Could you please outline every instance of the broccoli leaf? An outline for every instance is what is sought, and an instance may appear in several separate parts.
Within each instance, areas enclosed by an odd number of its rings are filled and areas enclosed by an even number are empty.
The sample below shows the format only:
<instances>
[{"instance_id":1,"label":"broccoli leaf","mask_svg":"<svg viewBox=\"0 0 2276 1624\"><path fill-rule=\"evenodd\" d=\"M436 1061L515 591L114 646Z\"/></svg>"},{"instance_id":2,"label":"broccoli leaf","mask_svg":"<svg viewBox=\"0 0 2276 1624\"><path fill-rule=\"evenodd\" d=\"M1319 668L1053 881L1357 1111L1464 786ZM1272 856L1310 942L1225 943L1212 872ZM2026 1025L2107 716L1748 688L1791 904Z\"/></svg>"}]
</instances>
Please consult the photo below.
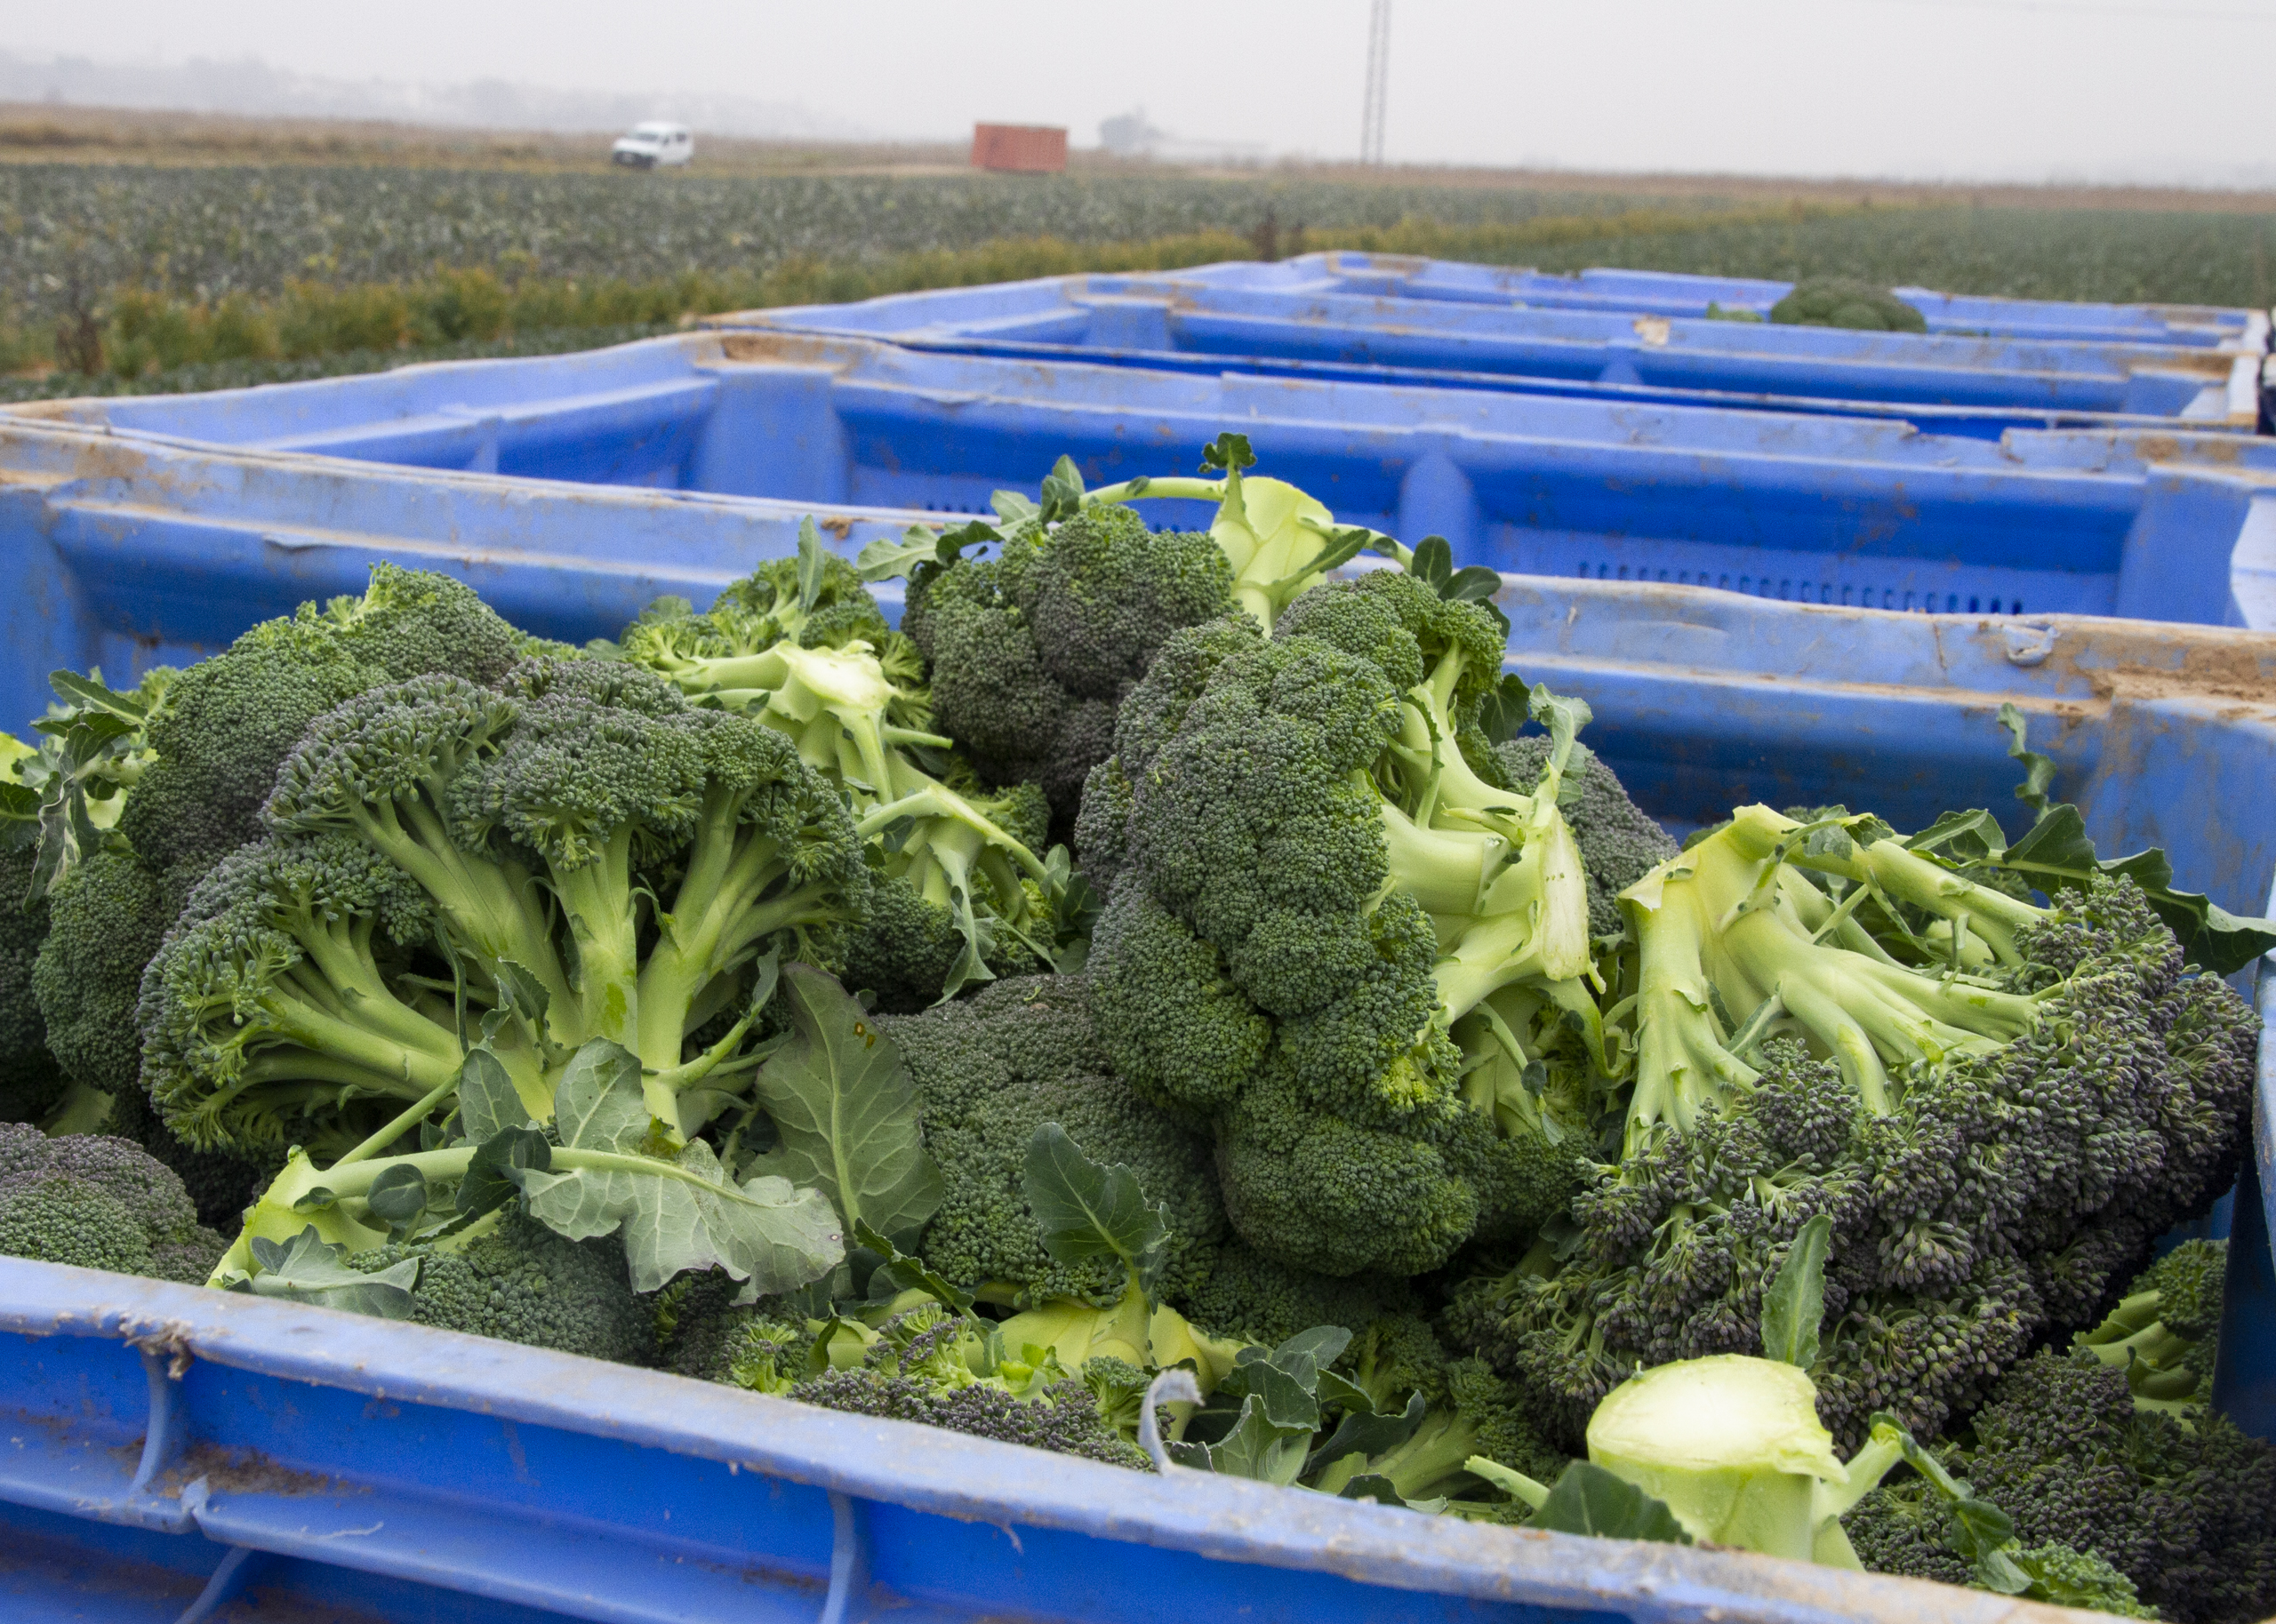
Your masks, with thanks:
<instances>
[{"instance_id":1,"label":"broccoli leaf","mask_svg":"<svg viewBox=\"0 0 2276 1624\"><path fill-rule=\"evenodd\" d=\"M1182 1464L1229 1476L1286 1485L1294 1483L1304 1468L1313 1427L1277 1423L1269 1416L1266 1400L1254 1393L1244 1398L1238 1420L1230 1432L1214 1444L1169 1444L1172 1458Z\"/></svg>"},{"instance_id":2,"label":"broccoli leaf","mask_svg":"<svg viewBox=\"0 0 2276 1624\"><path fill-rule=\"evenodd\" d=\"M811 515L801 519L797 538L797 570L796 574L798 608L803 614L810 614L818 602L826 577L827 566L832 556L821 541L817 525Z\"/></svg>"},{"instance_id":3,"label":"broccoli leaf","mask_svg":"<svg viewBox=\"0 0 2276 1624\"><path fill-rule=\"evenodd\" d=\"M1537 1530L1689 1545L1694 1542L1667 1504L1608 1470L1586 1460L1575 1460L1567 1467L1527 1526Z\"/></svg>"},{"instance_id":4,"label":"broccoli leaf","mask_svg":"<svg viewBox=\"0 0 2276 1624\"><path fill-rule=\"evenodd\" d=\"M413 1258L368 1276L344 1266L345 1248L325 1243L313 1224L283 1244L256 1236L250 1244L257 1272L236 1287L256 1295L302 1302L392 1319L410 1317L420 1264Z\"/></svg>"},{"instance_id":5,"label":"broccoli leaf","mask_svg":"<svg viewBox=\"0 0 2276 1624\"><path fill-rule=\"evenodd\" d=\"M868 542L856 556L855 572L864 582L870 582L903 577L918 564L940 560L941 535L923 525L910 525L898 541L882 538Z\"/></svg>"},{"instance_id":6,"label":"broccoli leaf","mask_svg":"<svg viewBox=\"0 0 2276 1624\"><path fill-rule=\"evenodd\" d=\"M2077 806L2060 803L2051 805L2024 837L1988 860L2025 876L2048 893L2065 884L2081 885L2095 874L2131 878L2180 941L2189 960L2220 976L2233 973L2276 946L2276 921L2232 915L2200 894L2175 890L2170 862L2161 849L2151 848L2118 860L2099 860Z\"/></svg>"},{"instance_id":7,"label":"broccoli leaf","mask_svg":"<svg viewBox=\"0 0 2276 1624\"><path fill-rule=\"evenodd\" d=\"M460 1120L467 1138L479 1144L486 1143L506 1128L526 1125L532 1119L503 1064L486 1044L469 1049L462 1063L456 1097Z\"/></svg>"},{"instance_id":8,"label":"broccoli leaf","mask_svg":"<svg viewBox=\"0 0 2276 1624\"><path fill-rule=\"evenodd\" d=\"M795 1188L781 1177L753 1178L739 1187L729 1180L707 1143L693 1140L669 1160L639 1153L649 1124L636 1059L607 1040L594 1040L579 1051L556 1094L556 1124L562 1142L545 1164L508 1166L501 1171L520 1188L531 1215L569 1239L584 1239L621 1231L635 1291L655 1292L679 1273L718 1268L766 1295L796 1287L829 1273L845 1255L840 1224L821 1191Z\"/></svg>"},{"instance_id":9,"label":"broccoli leaf","mask_svg":"<svg viewBox=\"0 0 2276 1624\"><path fill-rule=\"evenodd\" d=\"M1054 1260L1071 1265L1109 1256L1119 1258L1149 1302L1156 1300L1167 1237L1167 1204L1149 1204L1132 1169L1122 1165L1107 1166L1087 1157L1059 1123L1046 1121L1033 1134L1025 1159L1022 1188L1041 1230L1045 1250Z\"/></svg>"},{"instance_id":10,"label":"broccoli leaf","mask_svg":"<svg viewBox=\"0 0 2276 1624\"><path fill-rule=\"evenodd\" d=\"M1428 1408L1421 1392L1410 1394L1404 1411L1383 1415L1348 1410L1325 1444L1318 1446L1307 1461L1303 1474L1308 1476L1342 1458L1354 1453L1371 1458L1386 1453L1413 1437L1425 1416Z\"/></svg>"},{"instance_id":11,"label":"broccoli leaf","mask_svg":"<svg viewBox=\"0 0 2276 1624\"><path fill-rule=\"evenodd\" d=\"M791 964L781 972L781 992L796 1031L757 1074L754 1091L781 1135L778 1148L753 1160L757 1171L821 1190L849 1225L866 1223L886 1236L912 1236L938 1208L943 1189L941 1176L924 1148L915 1087L896 1048L878 1031L865 1011L834 979L807 964Z\"/></svg>"},{"instance_id":12,"label":"broccoli leaf","mask_svg":"<svg viewBox=\"0 0 2276 1624\"><path fill-rule=\"evenodd\" d=\"M1041 483L1038 516L1047 524L1073 517L1082 510L1084 493L1084 484L1078 469L1070 456L1062 454Z\"/></svg>"},{"instance_id":13,"label":"broccoli leaf","mask_svg":"<svg viewBox=\"0 0 2276 1624\"><path fill-rule=\"evenodd\" d=\"M2025 780L2014 789L2015 796L2042 816L2048 811L2050 788L2056 773L2056 764L2050 757L2027 748L2027 719L2014 703L2003 703L1997 714L1998 724L2010 734L2008 755L2025 767Z\"/></svg>"},{"instance_id":14,"label":"broccoli leaf","mask_svg":"<svg viewBox=\"0 0 2276 1624\"><path fill-rule=\"evenodd\" d=\"M1822 1212L1808 1220L1795 1237L1772 1285L1765 1294L1761 1316L1761 1335L1764 1356L1807 1371L1817 1362L1823 1308L1823 1276L1830 1249L1831 1217Z\"/></svg>"}]
</instances>

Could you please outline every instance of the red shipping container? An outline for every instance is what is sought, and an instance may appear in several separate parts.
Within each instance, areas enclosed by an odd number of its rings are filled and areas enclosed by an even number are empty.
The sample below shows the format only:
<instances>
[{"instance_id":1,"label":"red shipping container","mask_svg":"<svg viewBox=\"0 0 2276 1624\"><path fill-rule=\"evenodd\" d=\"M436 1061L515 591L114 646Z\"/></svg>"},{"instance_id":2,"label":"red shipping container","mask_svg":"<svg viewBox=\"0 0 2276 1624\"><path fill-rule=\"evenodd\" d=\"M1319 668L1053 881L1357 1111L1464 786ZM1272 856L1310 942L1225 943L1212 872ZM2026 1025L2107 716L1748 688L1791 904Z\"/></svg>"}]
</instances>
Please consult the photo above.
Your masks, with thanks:
<instances>
[{"instance_id":1,"label":"red shipping container","mask_svg":"<svg viewBox=\"0 0 2276 1624\"><path fill-rule=\"evenodd\" d=\"M975 124L971 155L971 167L982 170L1022 172L1063 172L1067 167L1068 132L1064 127Z\"/></svg>"}]
</instances>

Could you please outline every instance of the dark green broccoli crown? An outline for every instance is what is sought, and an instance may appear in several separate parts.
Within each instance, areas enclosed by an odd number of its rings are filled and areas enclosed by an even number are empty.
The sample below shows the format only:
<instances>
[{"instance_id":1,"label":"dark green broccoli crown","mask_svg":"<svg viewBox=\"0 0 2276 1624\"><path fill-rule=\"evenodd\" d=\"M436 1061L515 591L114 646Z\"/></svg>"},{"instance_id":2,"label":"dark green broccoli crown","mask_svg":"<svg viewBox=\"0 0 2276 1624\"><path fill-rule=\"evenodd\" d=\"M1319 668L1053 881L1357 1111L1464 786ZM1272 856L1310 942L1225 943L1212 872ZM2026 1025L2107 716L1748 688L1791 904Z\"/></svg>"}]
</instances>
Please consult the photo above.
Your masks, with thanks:
<instances>
[{"instance_id":1,"label":"dark green broccoli crown","mask_svg":"<svg viewBox=\"0 0 2276 1624\"><path fill-rule=\"evenodd\" d=\"M2247 1624L2276 1608L2276 1448L2242 1434L2223 1416L2202 1411L2184 1419L2138 1409L2124 1372L2082 1352L2061 1353L2036 1353L1998 1383L1960 1440L1940 1451L1948 1468L2010 1516L2024 1547L2067 1547L2053 1554L2056 1580L2089 1590L2102 1575L2084 1556L2098 1557L2129 1580L2142 1600L2177 1624ZM1846 1519L1862 1559L1883 1571L1921 1572L1934 1564L1928 1546L1949 1540L1946 1507L1899 1482Z\"/></svg>"},{"instance_id":2,"label":"dark green broccoli crown","mask_svg":"<svg viewBox=\"0 0 2276 1624\"><path fill-rule=\"evenodd\" d=\"M34 983L52 1050L68 1076L116 1096L139 1087L140 1046L133 1016L144 970L187 894L130 854L100 851L80 864L52 900L52 926L34 971Z\"/></svg>"},{"instance_id":3,"label":"dark green broccoli crown","mask_svg":"<svg viewBox=\"0 0 2276 1624\"><path fill-rule=\"evenodd\" d=\"M477 684L494 681L520 657L520 636L460 581L381 564L365 596L303 605L295 615L257 625L221 653L182 671L148 724L148 740L156 758L129 795L118 830L137 852L156 868L192 860L208 863L260 832L259 815L283 759L314 718L365 689L430 672L448 672Z\"/></svg>"},{"instance_id":4,"label":"dark green broccoli crown","mask_svg":"<svg viewBox=\"0 0 2276 1624\"><path fill-rule=\"evenodd\" d=\"M921 564L912 573L903 628L931 665L934 709L940 726L970 752L984 776L994 782L1035 781L1044 788L1061 828L1071 826L1088 771L1111 749L1115 707L1174 634L1230 609L1232 572L1221 548L1207 534L1150 531L1129 508L1109 505L1091 508L1046 531L1034 525L1014 533L995 559Z\"/></svg>"},{"instance_id":5,"label":"dark green broccoli crown","mask_svg":"<svg viewBox=\"0 0 2276 1624\"><path fill-rule=\"evenodd\" d=\"M264 814L272 828L298 832L355 829L359 820L398 802L442 807L457 776L493 749L521 708L507 695L451 675L431 675L357 694L317 718L278 770Z\"/></svg>"},{"instance_id":6,"label":"dark green broccoli crown","mask_svg":"<svg viewBox=\"0 0 2276 1624\"><path fill-rule=\"evenodd\" d=\"M2026 959L2014 984L2041 988L2039 1028L2001 1048L1913 1068L1888 1112L1871 1116L1836 1067L1782 1039L1763 1045L1760 1079L1684 1132L1662 1134L1593 1179L1572 1209L1581 1232L1573 1260L1548 1279L1519 1273L1464 1286L1455 1312L1463 1340L1555 1398L1567 1439L1577 1438L1598 1399L1636 1364L1759 1349L1760 1290L1804 1222L1822 1212L1833 1220L1823 1355L1815 1372L1821 1417L1845 1447L1855 1447L1883 1409L1923 1437L1971 1407L2047 1326L2090 1326L2160 1232L2208 1205L2233 1176L2245 1115L2255 1022L2244 1002L2213 977L2182 978L2179 948L2129 880L2103 881L2016 938Z\"/></svg>"},{"instance_id":7,"label":"dark green broccoli crown","mask_svg":"<svg viewBox=\"0 0 2276 1624\"><path fill-rule=\"evenodd\" d=\"M1170 1298L1194 1324L1218 1337L1238 1338L1273 1347L1305 1331L1320 1325L1364 1326L1386 1315L1412 1313L1417 1306L1414 1292L1405 1279L1373 1275L1334 1276L1292 1268L1234 1237L1218 1251L1204 1282Z\"/></svg>"},{"instance_id":8,"label":"dark green broccoli crown","mask_svg":"<svg viewBox=\"0 0 2276 1624\"><path fill-rule=\"evenodd\" d=\"M1231 613L1185 629L1166 639L1146 675L1122 700L1118 711L1114 744L1125 774L1141 778L1183 724L1188 711L1206 688L1218 666L1227 659L1259 647L1265 639L1254 620L1245 613Z\"/></svg>"},{"instance_id":9,"label":"dark green broccoli crown","mask_svg":"<svg viewBox=\"0 0 2276 1624\"><path fill-rule=\"evenodd\" d=\"M1581 851L1589 889L1590 928L1598 936L1617 934L1624 928L1617 895L1661 862L1678 854L1679 844L1634 803L1611 768L1592 754L1583 770L1566 775L1568 791L1577 788L1562 804ZM1512 786L1529 786L1538 782L1553 741L1543 732L1511 739L1495 748L1501 772Z\"/></svg>"},{"instance_id":10,"label":"dark green broccoli crown","mask_svg":"<svg viewBox=\"0 0 2276 1624\"><path fill-rule=\"evenodd\" d=\"M1854 278L1827 277L1803 280L1772 307L1768 319L1775 324L1862 330L1926 333L1927 325L1922 311L1885 289Z\"/></svg>"},{"instance_id":11,"label":"dark green broccoli crown","mask_svg":"<svg viewBox=\"0 0 2276 1624\"><path fill-rule=\"evenodd\" d=\"M1409 689L1451 658L1459 673L1447 707L1459 730L1475 727L1480 703L1500 677L1504 648L1503 628L1479 604L1443 598L1422 579L1399 570L1375 570L1352 580L1324 581L1292 602L1275 627L1275 639L1308 636L1374 663L1396 691Z\"/></svg>"},{"instance_id":12,"label":"dark green broccoli crown","mask_svg":"<svg viewBox=\"0 0 2276 1624\"><path fill-rule=\"evenodd\" d=\"M413 1316L418 1324L622 1364L653 1364L656 1340L654 1303L632 1292L622 1247L612 1238L573 1242L510 1207L493 1228L454 1251L429 1246L383 1248L349 1257L348 1265L373 1274L411 1256L420 1260Z\"/></svg>"},{"instance_id":13,"label":"dark green broccoli crown","mask_svg":"<svg viewBox=\"0 0 2276 1624\"><path fill-rule=\"evenodd\" d=\"M1004 548L1004 563L1011 596L1025 614L1045 669L1070 696L1117 701L1126 686L1142 676L1169 634L1221 615L1233 608L1231 566L1215 540L1206 532L1151 532L1131 508L1111 505L1094 505L1054 528L1046 539L1016 538Z\"/></svg>"},{"instance_id":14,"label":"dark green broccoli crown","mask_svg":"<svg viewBox=\"0 0 2276 1624\"><path fill-rule=\"evenodd\" d=\"M0 1254L196 1284L204 1283L227 1243L199 1225L196 1208L177 1177L130 1141L107 1136L76 1135L51 1139L28 1124L0 1124Z\"/></svg>"},{"instance_id":15,"label":"dark green broccoli crown","mask_svg":"<svg viewBox=\"0 0 2276 1624\"><path fill-rule=\"evenodd\" d=\"M2223 1304L2227 1253L2227 1241L2191 1240L2181 1244L2159 1260L2133 1290L2158 1292L2158 1318L2175 1334L2207 1344L2217 1335Z\"/></svg>"},{"instance_id":16,"label":"dark green broccoli crown","mask_svg":"<svg viewBox=\"0 0 2276 1624\"><path fill-rule=\"evenodd\" d=\"M45 1020L39 1007L33 980L35 963L50 929L50 906L46 898L27 905L36 854L33 848L0 852L0 1121L36 1122L48 1113L69 1084L48 1046Z\"/></svg>"},{"instance_id":17,"label":"dark green broccoli crown","mask_svg":"<svg viewBox=\"0 0 2276 1624\"><path fill-rule=\"evenodd\" d=\"M1170 1213L1162 1288L1173 1296L1196 1288L1206 1274L1225 1227L1206 1143L1151 1107L1111 1073L1092 1018L1090 985L1078 978L1040 976L993 983L971 1000L946 1004L913 1017L881 1019L878 1028L899 1048L918 1092L927 1148L946 1180L942 1205L923 1236L922 1254L929 1265L952 1281L1010 1284L1036 1302L1061 1297L1110 1302L1126 1288L1122 1265L1111 1258L1070 1265L1051 1260L1022 1190L1022 1169L1034 1132L1046 1122L1058 1122L1092 1160L1132 1168L1148 1201L1167 1204Z\"/></svg>"},{"instance_id":18,"label":"dark green broccoli crown","mask_svg":"<svg viewBox=\"0 0 2276 1624\"><path fill-rule=\"evenodd\" d=\"M1421 1392L1429 1405L1447 1404L1454 1360L1424 1319L1414 1314L1388 1314L1376 1316L1358 1328L1332 1367L1367 1392L1378 1412L1397 1412L1409 1393Z\"/></svg>"}]
</instances>

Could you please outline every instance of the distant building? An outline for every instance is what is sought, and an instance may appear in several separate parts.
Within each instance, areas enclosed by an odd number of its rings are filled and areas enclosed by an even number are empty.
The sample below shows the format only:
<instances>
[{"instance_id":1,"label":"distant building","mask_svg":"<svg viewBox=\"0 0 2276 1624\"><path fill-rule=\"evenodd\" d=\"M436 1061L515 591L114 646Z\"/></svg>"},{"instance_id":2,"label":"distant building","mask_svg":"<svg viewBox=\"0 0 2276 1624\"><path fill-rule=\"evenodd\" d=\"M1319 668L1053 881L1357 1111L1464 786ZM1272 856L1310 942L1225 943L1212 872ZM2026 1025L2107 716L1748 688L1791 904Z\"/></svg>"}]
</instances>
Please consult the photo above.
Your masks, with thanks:
<instances>
[{"instance_id":1,"label":"distant building","mask_svg":"<svg viewBox=\"0 0 2276 1624\"><path fill-rule=\"evenodd\" d=\"M1061 172L1067 168L1068 132L1064 127L975 124L970 163L974 169L1015 172Z\"/></svg>"},{"instance_id":2,"label":"distant building","mask_svg":"<svg viewBox=\"0 0 2276 1624\"><path fill-rule=\"evenodd\" d=\"M1158 148L1171 139L1167 133L1150 125L1141 108L1104 120L1100 126L1100 144L1107 153L1118 156L1150 156Z\"/></svg>"}]
</instances>

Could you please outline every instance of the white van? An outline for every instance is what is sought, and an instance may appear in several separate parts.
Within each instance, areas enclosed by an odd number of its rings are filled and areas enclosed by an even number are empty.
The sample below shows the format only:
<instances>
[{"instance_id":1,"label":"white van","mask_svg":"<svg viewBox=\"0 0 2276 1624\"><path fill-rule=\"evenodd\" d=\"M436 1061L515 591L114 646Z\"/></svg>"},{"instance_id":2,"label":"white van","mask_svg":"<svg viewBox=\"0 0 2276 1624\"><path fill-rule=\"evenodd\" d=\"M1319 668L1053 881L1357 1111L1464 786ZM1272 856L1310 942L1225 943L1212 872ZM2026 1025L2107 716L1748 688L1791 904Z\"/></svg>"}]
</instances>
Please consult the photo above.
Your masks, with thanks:
<instances>
[{"instance_id":1,"label":"white van","mask_svg":"<svg viewBox=\"0 0 2276 1624\"><path fill-rule=\"evenodd\" d=\"M693 161L693 140L687 126L653 121L638 124L632 131L614 140L611 158L615 164L640 168L684 165Z\"/></svg>"}]
</instances>

